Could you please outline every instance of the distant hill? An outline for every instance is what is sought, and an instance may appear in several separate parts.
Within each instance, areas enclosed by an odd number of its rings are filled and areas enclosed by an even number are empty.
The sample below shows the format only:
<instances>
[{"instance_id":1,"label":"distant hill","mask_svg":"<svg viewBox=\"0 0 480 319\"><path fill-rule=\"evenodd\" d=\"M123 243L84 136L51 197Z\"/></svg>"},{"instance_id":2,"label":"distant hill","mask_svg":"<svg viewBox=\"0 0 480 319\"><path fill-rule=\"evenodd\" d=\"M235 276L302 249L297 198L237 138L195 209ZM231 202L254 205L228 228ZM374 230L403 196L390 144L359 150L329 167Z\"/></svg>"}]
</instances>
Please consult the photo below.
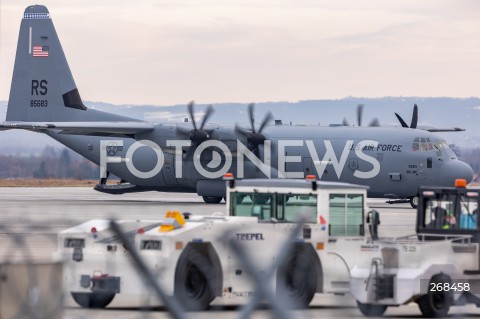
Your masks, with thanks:
<instances>
[{"instance_id":1,"label":"distant hill","mask_svg":"<svg viewBox=\"0 0 480 319\"><path fill-rule=\"evenodd\" d=\"M266 112L271 111L274 115L275 119L282 120L284 124L292 122L292 124L318 124L327 126L331 124L341 124L344 117L352 124L356 124L356 108L359 103L364 104L363 125L366 125L376 116L382 125L399 125L394 113L399 113L409 124L415 102L419 107L419 125L441 127L459 127L467 129L467 132L441 134L449 144L454 144L462 148L475 148L480 147L480 132L477 128L480 117L480 98L461 98L397 97L365 98L349 97L336 100L309 100L294 102L264 102L256 104L256 115L257 121L261 120ZM180 122L187 116L186 105L159 106L151 105L116 105L100 102L84 102L89 107L141 119L157 122ZM61 145L42 134L23 131L2 131L0 135L0 154L36 154L42 151L46 145L61 147ZM221 124L234 124L236 120L241 124L247 124L247 105L239 103L221 103L213 105L216 111L210 121ZM6 101L0 101L0 119L4 120L6 111ZM199 118L206 105L195 105Z\"/></svg>"}]
</instances>

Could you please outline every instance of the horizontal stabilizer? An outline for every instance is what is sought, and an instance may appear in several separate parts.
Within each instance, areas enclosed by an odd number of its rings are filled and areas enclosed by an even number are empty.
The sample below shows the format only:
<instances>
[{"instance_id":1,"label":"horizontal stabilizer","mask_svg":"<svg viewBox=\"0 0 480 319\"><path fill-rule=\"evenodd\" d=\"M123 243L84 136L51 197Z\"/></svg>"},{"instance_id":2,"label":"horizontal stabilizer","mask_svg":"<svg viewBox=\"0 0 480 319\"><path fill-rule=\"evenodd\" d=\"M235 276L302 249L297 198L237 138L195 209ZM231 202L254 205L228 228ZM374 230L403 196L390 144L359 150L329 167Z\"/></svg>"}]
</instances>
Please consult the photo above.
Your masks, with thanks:
<instances>
[{"instance_id":1,"label":"horizontal stabilizer","mask_svg":"<svg viewBox=\"0 0 480 319\"><path fill-rule=\"evenodd\" d=\"M68 134L94 135L113 134L133 134L144 133L153 130L154 124L152 123L136 121L128 122L105 121L93 122L20 122L8 121L0 124L0 130L15 129L22 129L34 131L40 131L52 129L61 131Z\"/></svg>"}]
</instances>

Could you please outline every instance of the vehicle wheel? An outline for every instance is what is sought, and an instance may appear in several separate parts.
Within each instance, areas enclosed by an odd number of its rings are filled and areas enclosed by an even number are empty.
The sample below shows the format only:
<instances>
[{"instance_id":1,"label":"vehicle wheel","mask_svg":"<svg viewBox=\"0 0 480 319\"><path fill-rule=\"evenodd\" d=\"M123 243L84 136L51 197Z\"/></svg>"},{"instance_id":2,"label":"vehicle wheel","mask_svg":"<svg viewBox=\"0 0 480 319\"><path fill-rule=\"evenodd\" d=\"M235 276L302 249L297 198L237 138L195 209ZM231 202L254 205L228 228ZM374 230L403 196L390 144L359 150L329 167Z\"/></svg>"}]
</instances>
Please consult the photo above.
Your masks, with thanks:
<instances>
[{"instance_id":1,"label":"vehicle wheel","mask_svg":"<svg viewBox=\"0 0 480 319\"><path fill-rule=\"evenodd\" d=\"M208 258L195 249L189 249L187 248L179 258L175 275L175 283L174 296L189 310L206 310L215 297L213 290L213 285L215 278L212 265Z\"/></svg>"},{"instance_id":2,"label":"vehicle wheel","mask_svg":"<svg viewBox=\"0 0 480 319\"><path fill-rule=\"evenodd\" d=\"M432 318L436 318L443 317L447 316L449 309L453 302L453 296L451 292L447 291L437 292L433 292L429 291L426 295L422 296L417 302L422 313L424 317ZM433 283L438 284L449 283L451 286L451 280L449 276L444 274L434 275L430 281L429 286Z\"/></svg>"},{"instance_id":3,"label":"vehicle wheel","mask_svg":"<svg viewBox=\"0 0 480 319\"><path fill-rule=\"evenodd\" d=\"M221 202L222 198L223 197L209 196L203 196L203 199L205 203L212 204L217 204Z\"/></svg>"},{"instance_id":4,"label":"vehicle wheel","mask_svg":"<svg viewBox=\"0 0 480 319\"><path fill-rule=\"evenodd\" d=\"M417 196L412 196L414 197L410 197L410 201L409 201L412 208L416 209L418 205L419 199L419 197Z\"/></svg>"},{"instance_id":5,"label":"vehicle wheel","mask_svg":"<svg viewBox=\"0 0 480 319\"><path fill-rule=\"evenodd\" d=\"M317 278L318 276L314 258L308 250L297 246L288 256L284 264L279 267L277 274L277 295L290 299L294 307L299 308L306 308L312 300L316 291Z\"/></svg>"},{"instance_id":6,"label":"vehicle wheel","mask_svg":"<svg viewBox=\"0 0 480 319\"><path fill-rule=\"evenodd\" d=\"M387 306L385 305L381 305L367 304L360 302L357 299L357 304L358 308L363 315L369 317L375 317L382 316L385 312L387 310Z\"/></svg>"},{"instance_id":7,"label":"vehicle wheel","mask_svg":"<svg viewBox=\"0 0 480 319\"><path fill-rule=\"evenodd\" d=\"M76 293L72 292L71 294L76 303L83 308L104 308L111 303L115 296L115 293Z\"/></svg>"}]
</instances>

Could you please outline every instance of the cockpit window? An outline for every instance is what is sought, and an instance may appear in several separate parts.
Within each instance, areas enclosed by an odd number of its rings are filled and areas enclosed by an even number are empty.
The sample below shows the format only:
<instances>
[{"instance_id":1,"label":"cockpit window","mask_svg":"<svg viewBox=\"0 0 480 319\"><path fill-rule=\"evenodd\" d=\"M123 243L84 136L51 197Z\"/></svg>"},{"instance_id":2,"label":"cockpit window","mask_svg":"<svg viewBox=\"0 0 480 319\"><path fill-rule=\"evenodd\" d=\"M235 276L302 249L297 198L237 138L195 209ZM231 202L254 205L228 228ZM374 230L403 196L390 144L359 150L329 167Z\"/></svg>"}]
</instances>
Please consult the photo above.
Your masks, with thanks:
<instances>
[{"instance_id":1,"label":"cockpit window","mask_svg":"<svg viewBox=\"0 0 480 319\"><path fill-rule=\"evenodd\" d=\"M456 155L450 147L444 140L442 143L444 146L445 151L446 151L448 157L449 155L450 159L457 159L457 156Z\"/></svg>"},{"instance_id":2,"label":"cockpit window","mask_svg":"<svg viewBox=\"0 0 480 319\"><path fill-rule=\"evenodd\" d=\"M412 151L419 152L428 152L432 151L436 152L437 157L442 157L443 155L451 159L457 159L457 157L445 140L432 141L429 137L416 137L412 143Z\"/></svg>"},{"instance_id":3,"label":"cockpit window","mask_svg":"<svg viewBox=\"0 0 480 319\"><path fill-rule=\"evenodd\" d=\"M441 146L437 144L434 144L434 149L436 152L437 157L442 157Z\"/></svg>"},{"instance_id":4,"label":"cockpit window","mask_svg":"<svg viewBox=\"0 0 480 319\"><path fill-rule=\"evenodd\" d=\"M456 155L447 143L447 142L443 140L438 140L434 145L437 155L437 156L441 157L442 153L446 155L446 157L450 158L451 159L457 159L457 157Z\"/></svg>"},{"instance_id":5,"label":"cockpit window","mask_svg":"<svg viewBox=\"0 0 480 319\"><path fill-rule=\"evenodd\" d=\"M418 137L416 138L415 138L412 144L412 151L421 151L423 152L432 151L434 150L434 146L430 139L431 138L427 138L421 137L423 138Z\"/></svg>"}]
</instances>

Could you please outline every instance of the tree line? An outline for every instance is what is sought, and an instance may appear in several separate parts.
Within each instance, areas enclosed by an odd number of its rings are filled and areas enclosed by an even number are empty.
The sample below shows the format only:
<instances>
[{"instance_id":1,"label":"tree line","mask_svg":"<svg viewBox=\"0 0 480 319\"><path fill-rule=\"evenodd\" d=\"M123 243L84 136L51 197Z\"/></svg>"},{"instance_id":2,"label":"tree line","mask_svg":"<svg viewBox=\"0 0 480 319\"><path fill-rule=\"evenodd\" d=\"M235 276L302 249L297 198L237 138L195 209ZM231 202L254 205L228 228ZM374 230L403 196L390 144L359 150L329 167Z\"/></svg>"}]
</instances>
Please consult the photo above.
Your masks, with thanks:
<instances>
[{"instance_id":1,"label":"tree line","mask_svg":"<svg viewBox=\"0 0 480 319\"><path fill-rule=\"evenodd\" d=\"M18 154L14 155L0 155L0 178L6 179L35 178L41 179L54 178L77 179L99 179L99 167L95 164L66 148L60 149L56 149L50 146L46 146L40 154L26 156Z\"/></svg>"}]
</instances>

